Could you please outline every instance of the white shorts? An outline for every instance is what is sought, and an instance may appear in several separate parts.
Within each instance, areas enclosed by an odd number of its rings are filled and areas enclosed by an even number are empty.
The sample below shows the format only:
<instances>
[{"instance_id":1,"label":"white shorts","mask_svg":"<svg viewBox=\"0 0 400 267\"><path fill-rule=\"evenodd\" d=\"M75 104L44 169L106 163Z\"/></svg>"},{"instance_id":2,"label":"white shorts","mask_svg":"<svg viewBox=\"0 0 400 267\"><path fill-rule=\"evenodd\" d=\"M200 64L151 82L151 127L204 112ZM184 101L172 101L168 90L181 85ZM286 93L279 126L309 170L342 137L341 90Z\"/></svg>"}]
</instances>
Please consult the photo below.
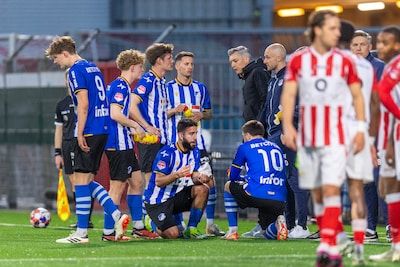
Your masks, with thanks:
<instances>
[{"instance_id":1,"label":"white shorts","mask_svg":"<svg viewBox=\"0 0 400 267\"><path fill-rule=\"evenodd\" d=\"M346 154L346 147L343 145L338 145L336 146L322 147L318 148L304 147L299 147L297 155L299 170L299 187L302 189L314 189L322 186L323 185L333 185L339 187L342 185L345 180Z\"/></svg>"},{"instance_id":2,"label":"white shorts","mask_svg":"<svg viewBox=\"0 0 400 267\"><path fill-rule=\"evenodd\" d=\"M372 182L374 181L373 172L373 165L370 146L369 143L369 136L366 132L364 135L365 144L363 149L358 153L354 155L354 153L352 150L351 143L348 148L346 167L346 173L348 177L357 180L362 180L366 183ZM351 132L348 139L352 142L354 138L357 130L353 127L354 131L352 130L348 130Z\"/></svg>"},{"instance_id":3,"label":"white shorts","mask_svg":"<svg viewBox=\"0 0 400 267\"><path fill-rule=\"evenodd\" d=\"M392 167L387 164L386 159L386 150L380 150L378 153L379 158L380 162L379 176L385 178L390 178L396 176L396 172L395 168Z\"/></svg>"}]
</instances>

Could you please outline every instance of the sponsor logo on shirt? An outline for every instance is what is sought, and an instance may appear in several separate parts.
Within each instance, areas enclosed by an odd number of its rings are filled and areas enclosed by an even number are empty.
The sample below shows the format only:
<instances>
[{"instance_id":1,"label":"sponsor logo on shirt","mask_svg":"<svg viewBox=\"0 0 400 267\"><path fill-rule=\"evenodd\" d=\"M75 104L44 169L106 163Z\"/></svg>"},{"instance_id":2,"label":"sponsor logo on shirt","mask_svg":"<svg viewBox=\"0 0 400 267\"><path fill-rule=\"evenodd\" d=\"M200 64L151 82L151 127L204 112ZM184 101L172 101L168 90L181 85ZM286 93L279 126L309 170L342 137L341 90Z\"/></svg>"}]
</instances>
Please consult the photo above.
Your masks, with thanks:
<instances>
[{"instance_id":1,"label":"sponsor logo on shirt","mask_svg":"<svg viewBox=\"0 0 400 267\"><path fill-rule=\"evenodd\" d=\"M284 184L284 179L276 177L274 177L274 174L271 174L270 177L265 177L261 176L260 179L259 184L267 184L279 186L283 186Z\"/></svg>"},{"instance_id":2,"label":"sponsor logo on shirt","mask_svg":"<svg viewBox=\"0 0 400 267\"><path fill-rule=\"evenodd\" d=\"M95 117L105 117L109 116L109 109L105 107L104 107L103 103L100 107L96 106L95 107Z\"/></svg>"}]
</instances>

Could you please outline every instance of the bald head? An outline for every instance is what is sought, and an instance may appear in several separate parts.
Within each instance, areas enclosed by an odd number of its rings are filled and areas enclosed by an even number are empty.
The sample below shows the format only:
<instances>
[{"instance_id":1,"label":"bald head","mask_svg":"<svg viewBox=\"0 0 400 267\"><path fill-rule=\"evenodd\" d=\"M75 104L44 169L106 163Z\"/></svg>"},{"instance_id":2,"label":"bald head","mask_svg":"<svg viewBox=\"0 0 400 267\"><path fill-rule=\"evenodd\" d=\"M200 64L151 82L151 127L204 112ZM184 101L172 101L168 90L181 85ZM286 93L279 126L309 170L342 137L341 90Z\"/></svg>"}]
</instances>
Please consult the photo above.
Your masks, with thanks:
<instances>
[{"instance_id":1,"label":"bald head","mask_svg":"<svg viewBox=\"0 0 400 267\"><path fill-rule=\"evenodd\" d=\"M270 45L265 49L264 54L264 64L267 65L268 70L272 71L277 72L284 67L285 67L286 63L286 50L285 48L282 44L276 43Z\"/></svg>"}]
</instances>

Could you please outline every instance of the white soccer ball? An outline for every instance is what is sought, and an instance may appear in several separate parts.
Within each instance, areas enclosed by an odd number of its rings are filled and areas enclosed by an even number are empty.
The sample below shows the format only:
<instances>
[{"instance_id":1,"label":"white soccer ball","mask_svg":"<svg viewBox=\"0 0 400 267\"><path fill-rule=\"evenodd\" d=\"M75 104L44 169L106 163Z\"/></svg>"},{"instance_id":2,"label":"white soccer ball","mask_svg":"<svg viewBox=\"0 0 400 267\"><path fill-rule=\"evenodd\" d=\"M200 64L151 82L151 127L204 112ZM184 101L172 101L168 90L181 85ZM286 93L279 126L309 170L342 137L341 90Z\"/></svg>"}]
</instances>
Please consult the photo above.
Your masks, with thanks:
<instances>
[{"instance_id":1,"label":"white soccer ball","mask_svg":"<svg viewBox=\"0 0 400 267\"><path fill-rule=\"evenodd\" d=\"M47 209L43 208L37 208L32 211L30 215L30 222L33 227L38 228L44 228L48 226L50 222L51 218L50 212Z\"/></svg>"}]
</instances>

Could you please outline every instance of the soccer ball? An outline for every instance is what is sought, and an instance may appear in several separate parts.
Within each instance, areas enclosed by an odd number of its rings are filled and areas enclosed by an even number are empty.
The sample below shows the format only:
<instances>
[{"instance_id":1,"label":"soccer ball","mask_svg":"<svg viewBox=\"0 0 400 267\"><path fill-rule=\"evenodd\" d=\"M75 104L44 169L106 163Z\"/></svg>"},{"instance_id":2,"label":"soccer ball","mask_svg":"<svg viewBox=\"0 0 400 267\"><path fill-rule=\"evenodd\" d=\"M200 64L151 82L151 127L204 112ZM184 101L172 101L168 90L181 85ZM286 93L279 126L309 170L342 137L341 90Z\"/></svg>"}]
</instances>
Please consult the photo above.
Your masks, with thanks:
<instances>
[{"instance_id":1,"label":"soccer ball","mask_svg":"<svg viewBox=\"0 0 400 267\"><path fill-rule=\"evenodd\" d=\"M48 226L50 222L51 218L50 212L47 209L43 208L37 208L32 211L30 215L30 222L33 227L38 228L44 228Z\"/></svg>"}]
</instances>

